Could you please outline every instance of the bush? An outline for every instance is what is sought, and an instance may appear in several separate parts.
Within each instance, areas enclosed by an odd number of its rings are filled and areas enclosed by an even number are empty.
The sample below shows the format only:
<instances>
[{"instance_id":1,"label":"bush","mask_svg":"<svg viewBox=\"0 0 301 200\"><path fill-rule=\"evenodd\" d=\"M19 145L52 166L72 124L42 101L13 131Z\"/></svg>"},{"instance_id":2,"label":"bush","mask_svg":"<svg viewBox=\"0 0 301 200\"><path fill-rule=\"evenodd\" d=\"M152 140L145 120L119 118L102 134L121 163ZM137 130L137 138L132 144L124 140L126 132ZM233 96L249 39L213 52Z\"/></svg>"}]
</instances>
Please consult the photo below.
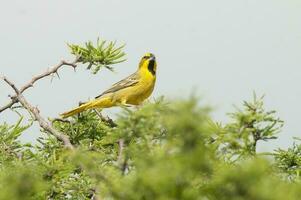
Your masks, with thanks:
<instances>
[{"instance_id":1,"label":"bush","mask_svg":"<svg viewBox=\"0 0 301 200\"><path fill-rule=\"evenodd\" d=\"M57 139L50 135L38 139L38 144L34 146L20 143L17 139L28 126L20 126L22 119L13 126L2 124L0 130L1 169L0 174L0 199L136 199L267 199L299 199L301 189L300 178L300 146L296 144L288 150L276 150L268 159L256 153L256 141L274 139L284 123L276 117L274 112L268 112L264 110L262 99L254 98L253 102L244 104L244 108L232 114L232 121L225 125L214 123L210 116L210 108L199 106L197 97L186 100L168 102L163 99L153 103L149 103L138 109L123 108L114 121L115 125L101 120L98 111L92 110L80 114L67 121L53 121L54 127L59 130L69 135L71 143L75 146L74 150L66 149Z\"/></svg>"}]
</instances>

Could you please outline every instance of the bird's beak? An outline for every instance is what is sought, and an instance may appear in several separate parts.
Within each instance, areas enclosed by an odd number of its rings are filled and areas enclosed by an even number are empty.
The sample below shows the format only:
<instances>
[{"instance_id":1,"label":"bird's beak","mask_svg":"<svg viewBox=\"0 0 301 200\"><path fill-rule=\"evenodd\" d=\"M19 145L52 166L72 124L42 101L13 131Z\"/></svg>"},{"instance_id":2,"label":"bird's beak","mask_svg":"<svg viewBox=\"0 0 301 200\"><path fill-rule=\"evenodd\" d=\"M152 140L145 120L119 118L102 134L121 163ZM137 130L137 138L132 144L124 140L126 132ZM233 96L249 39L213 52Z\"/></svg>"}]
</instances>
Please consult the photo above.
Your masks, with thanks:
<instances>
[{"instance_id":1,"label":"bird's beak","mask_svg":"<svg viewBox=\"0 0 301 200\"><path fill-rule=\"evenodd\" d=\"M153 56L148 59L151 61L155 61L155 57Z\"/></svg>"}]
</instances>

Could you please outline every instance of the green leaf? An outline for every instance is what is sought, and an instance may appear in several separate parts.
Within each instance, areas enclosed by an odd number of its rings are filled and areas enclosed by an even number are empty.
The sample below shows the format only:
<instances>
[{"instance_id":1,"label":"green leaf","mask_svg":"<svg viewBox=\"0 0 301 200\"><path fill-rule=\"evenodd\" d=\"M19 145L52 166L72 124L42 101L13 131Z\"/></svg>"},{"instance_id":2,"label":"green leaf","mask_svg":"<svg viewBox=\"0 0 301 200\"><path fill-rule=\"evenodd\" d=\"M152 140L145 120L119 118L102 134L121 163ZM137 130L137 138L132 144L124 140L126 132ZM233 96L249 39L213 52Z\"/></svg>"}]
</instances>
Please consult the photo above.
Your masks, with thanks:
<instances>
[{"instance_id":1,"label":"green leaf","mask_svg":"<svg viewBox=\"0 0 301 200\"><path fill-rule=\"evenodd\" d=\"M106 40L102 40L98 38L96 43L95 45L90 41L86 42L84 46L82 46L74 44L67 44L70 49L71 54L72 54L78 57L78 62L84 63L82 64L88 63L88 65L87 69L92 71L93 75L94 74L98 73L100 69L104 67L112 71L113 71L113 67L110 65L112 65L123 62L127 59L124 58L126 54L121 50L123 50L125 46L124 44L119 46L117 46L115 41L113 42L107 42Z\"/></svg>"}]
</instances>

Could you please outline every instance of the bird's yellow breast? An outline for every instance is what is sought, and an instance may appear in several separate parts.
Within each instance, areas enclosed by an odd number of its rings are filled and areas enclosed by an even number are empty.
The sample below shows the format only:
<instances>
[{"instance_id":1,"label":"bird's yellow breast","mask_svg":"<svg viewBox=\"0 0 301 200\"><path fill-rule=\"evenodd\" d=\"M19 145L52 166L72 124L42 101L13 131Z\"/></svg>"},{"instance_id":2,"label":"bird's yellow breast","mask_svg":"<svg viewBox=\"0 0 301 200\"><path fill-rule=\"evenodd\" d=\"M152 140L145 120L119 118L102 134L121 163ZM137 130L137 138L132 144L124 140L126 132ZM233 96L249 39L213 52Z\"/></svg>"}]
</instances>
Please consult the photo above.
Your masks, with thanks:
<instances>
[{"instance_id":1,"label":"bird's yellow breast","mask_svg":"<svg viewBox=\"0 0 301 200\"><path fill-rule=\"evenodd\" d=\"M122 102L127 104L138 105L140 104L146 99L150 96L153 91L155 83L156 77L154 76L149 72L145 70L141 70L137 72L140 77L138 83L131 87L126 88L115 93L114 96L114 100L115 98L118 102Z\"/></svg>"}]
</instances>

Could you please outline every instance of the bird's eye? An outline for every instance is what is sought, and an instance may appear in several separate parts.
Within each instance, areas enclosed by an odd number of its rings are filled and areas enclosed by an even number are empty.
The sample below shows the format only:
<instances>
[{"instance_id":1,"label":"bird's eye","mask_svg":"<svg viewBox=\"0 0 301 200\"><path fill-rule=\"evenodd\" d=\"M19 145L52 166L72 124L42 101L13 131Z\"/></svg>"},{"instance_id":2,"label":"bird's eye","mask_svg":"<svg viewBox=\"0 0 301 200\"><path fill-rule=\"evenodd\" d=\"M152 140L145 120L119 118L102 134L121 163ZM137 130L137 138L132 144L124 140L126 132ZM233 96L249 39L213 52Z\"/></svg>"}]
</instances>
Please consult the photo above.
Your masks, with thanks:
<instances>
[{"instance_id":1,"label":"bird's eye","mask_svg":"<svg viewBox=\"0 0 301 200\"><path fill-rule=\"evenodd\" d=\"M147 59L151 57L148 56L144 56L143 59Z\"/></svg>"}]
</instances>

